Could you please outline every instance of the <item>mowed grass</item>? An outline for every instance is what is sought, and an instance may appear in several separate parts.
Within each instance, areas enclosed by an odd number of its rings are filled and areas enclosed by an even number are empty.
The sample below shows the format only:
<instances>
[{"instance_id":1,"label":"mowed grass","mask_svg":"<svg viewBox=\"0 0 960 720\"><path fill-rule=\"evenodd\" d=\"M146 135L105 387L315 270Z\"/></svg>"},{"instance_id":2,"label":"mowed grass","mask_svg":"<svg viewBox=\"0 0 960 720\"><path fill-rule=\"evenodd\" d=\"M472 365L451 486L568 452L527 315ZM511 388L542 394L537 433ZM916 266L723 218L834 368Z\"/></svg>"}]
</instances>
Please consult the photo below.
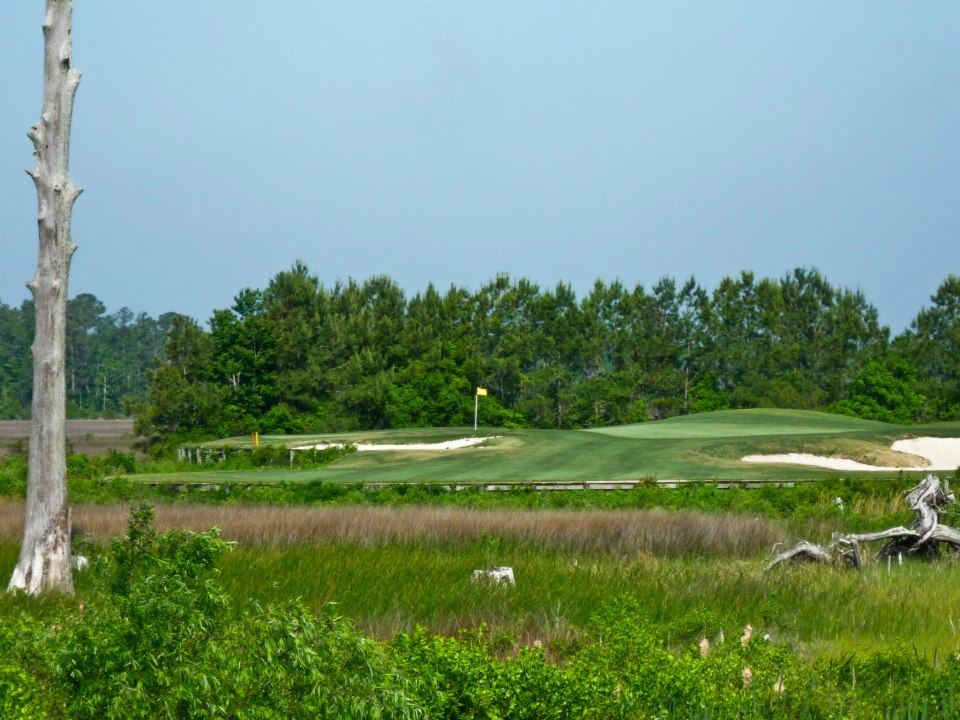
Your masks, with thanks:
<instances>
[{"instance_id":1,"label":"mowed grass","mask_svg":"<svg viewBox=\"0 0 960 720\"><path fill-rule=\"evenodd\" d=\"M884 423L828 413L812 411L776 409L756 409L752 410L729 410L674 417L659 421L593 429L586 431L617 437L636 439L712 439L732 437L751 437L787 435L827 435L853 433L882 433L891 427Z\"/></svg>"},{"instance_id":2,"label":"mowed grass","mask_svg":"<svg viewBox=\"0 0 960 720\"><path fill-rule=\"evenodd\" d=\"M156 483L309 481L318 479L344 483L468 482L528 482L661 479L704 480L788 480L836 476L838 471L787 465L759 465L740 462L740 456L753 452L816 451L820 446L827 455L845 447L847 455L867 461L889 455L889 444L898 437L925 435L960 436L960 422L918 426L899 426L818 412L790 410L736 410L701 414L619 427L576 431L480 429L476 434L489 438L482 446L444 451L354 453L326 468L300 471L262 470L221 473L169 473L139 476L142 480ZM431 428L305 436L264 436L263 443L296 445L325 442L432 442L474 436L473 428ZM249 446L248 438L229 438L209 445L216 448Z\"/></svg>"}]
</instances>

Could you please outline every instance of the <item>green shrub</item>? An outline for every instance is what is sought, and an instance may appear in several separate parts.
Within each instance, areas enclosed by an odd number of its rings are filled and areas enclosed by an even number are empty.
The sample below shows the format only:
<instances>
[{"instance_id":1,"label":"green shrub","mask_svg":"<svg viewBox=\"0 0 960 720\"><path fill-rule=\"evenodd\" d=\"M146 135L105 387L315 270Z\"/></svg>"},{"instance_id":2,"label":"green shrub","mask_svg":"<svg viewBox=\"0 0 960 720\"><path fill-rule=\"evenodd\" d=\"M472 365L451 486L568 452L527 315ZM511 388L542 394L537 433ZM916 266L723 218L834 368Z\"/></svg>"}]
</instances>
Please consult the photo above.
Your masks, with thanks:
<instances>
[{"instance_id":1,"label":"green shrub","mask_svg":"<svg viewBox=\"0 0 960 720\"><path fill-rule=\"evenodd\" d=\"M27 462L25 456L14 455L0 460L0 497L11 498L25 497L27 481Z\"/></svg>"},{"instance_id":2,"label":"green shrub","mask_svg":"<svg viewBox=\"0 0 960 720\"><path fill-rule=\"evenodd\" d=\"M36 621L24 615L0 620L0 718L15 720L37 720L48 716L51 705L49 694L45 685L51 681L46 669L50 666L50 658L45 653L45 648L49 643L48 632Z\"/></svg>"},{"instance_id":3,"label":"green shrub","mask_svg":"<svg viewBox=\"0 0 960 720\"><path fill-rule=\"evenodd\" d=\"M405 676L390 663L385 647L356 633L345 621L327 613L315 618L300 603L264 608L254 605L241 611L231 611L227 594L215 583L215 562L229 547L214 530L201 533L155 532L151 508L142 506L132 513L128 531L95 566L97 590L84 613L71 617L56 640L57 658L53 683L63 695L68 715L73 718L219 718L416 717L421 714ZM30 684L22 684L19 692L27 692Z\"/></svg>"}]
</instances>

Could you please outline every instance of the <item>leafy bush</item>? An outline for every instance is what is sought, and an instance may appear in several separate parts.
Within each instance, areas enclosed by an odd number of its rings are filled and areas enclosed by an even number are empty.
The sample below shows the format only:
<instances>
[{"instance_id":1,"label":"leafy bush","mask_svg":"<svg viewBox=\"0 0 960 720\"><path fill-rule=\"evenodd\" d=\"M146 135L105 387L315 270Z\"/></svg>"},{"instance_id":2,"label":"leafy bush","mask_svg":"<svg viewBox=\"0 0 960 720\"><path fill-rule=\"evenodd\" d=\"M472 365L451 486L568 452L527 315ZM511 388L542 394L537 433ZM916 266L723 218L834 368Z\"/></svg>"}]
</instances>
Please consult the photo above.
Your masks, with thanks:
<instances>
[{"instance_id":1,"label":"leafy bush","mask_svg":"<svg viewBox=\"0 0 960 720\"><path fill-rule=\"evenodd\" d=\"M56 655L50 683L62 698L69 718L217 718L416 717L418 706L402 672L392 665L383 645L358 635L345 621L327 612L316 618L297 602L278 607L231 609L227 594L216 584L215 562L229 547L216 530L201 533L155 532L152 509L144 505L132 513L128 531L95 566L96 591L87 601L85 612L68 617L55 640ZM28 677L20 673L3 701L12 701L33 691Z\"/></svg>"},{"instance_id":2,"label":"leafy bush","mask_svg":"<svg viewBox=\"0 0 960 720\"><path fill-rule=\"evenodd\" d=\"M842 414L885 422L905 424L916 421L920 416L927 399L921 394L917 370L908 360L894 353L890 353L882 357L873 359L866 363L849 388L847 397L836 402L830 406L830 410Z\"/></svg>"},{"instance_id":3,"label":"leafy bush","mask_svg":"<svg viewBox=\"0 0 960 720\"><path fill-rule=\"evenodd\" d=\"M0 620L0 717L13 720L36 720L47 717L50 700L44 684L50 680L44 669L50 664L50 657L44 657L44 643L47 633L39 623L24 615Z\"/></svg>"},{"instance_id":4,"label":"leafy bush","mask_svg":"<svg viewBox=\"0 0 960 720\"><path fill-rule=\"evenodd\" d=\"M14 455L0 460L0 497L24 497L26 493L27 477L28 468L26 458L18 455Z\"/></svg>"}]
</instances>

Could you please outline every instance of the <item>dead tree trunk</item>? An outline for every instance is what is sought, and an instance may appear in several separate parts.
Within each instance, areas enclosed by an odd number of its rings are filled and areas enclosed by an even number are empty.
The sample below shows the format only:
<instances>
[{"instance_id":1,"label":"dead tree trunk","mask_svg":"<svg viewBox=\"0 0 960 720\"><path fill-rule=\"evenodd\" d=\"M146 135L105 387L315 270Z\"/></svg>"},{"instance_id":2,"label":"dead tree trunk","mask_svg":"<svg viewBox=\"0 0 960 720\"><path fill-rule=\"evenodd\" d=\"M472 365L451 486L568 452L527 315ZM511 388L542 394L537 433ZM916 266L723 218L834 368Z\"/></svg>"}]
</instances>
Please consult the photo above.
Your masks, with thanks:
<instances>
[{"instance_id":1,"label":"dead tree trunk","mask_svg":"<svg viewBox=\"0 0 960 720\"><path fill-rule=\"evenodd\" d=\"M73 591L71 559L71 522L66 483L65 434L65 328L70 260L75 249L70 233L72 208L81 191L68 177L69 145L74 96L82 75L73 65L71 32L73 0L47 0L43 29L44 41L44 90L41 120L28 131L36 159L35 168L27 171L34 181L38 196L39 255L36 275L27 285L33 294L36 315L35 338L32 349L34 362L32 418L25 525L20 555L8 587L35 594L48 590Z\"/></svg>"},{"instance_id":2,"label":"dead tree trunk","mask_svg":"<svg viewBox=\"0 0 960 720\"><path fill-rule=\"evenodd\" d=\"M907 500L916 517L910 529L901 526L881 531L869 533L834 535L828 545L824 546L802 541L788 551L776 552L766 566L768 570L783 563L800 561L839 564L854 567L862 566L861 544L882 540L886 541L879 551L879 557L901 559L908 556L930 559L938 557L941 542L955 550L960 549L960 532L939 523L939 517L945 507L957 501L947 482L943 484L937 476L929 475L907 493Z\"/></svg>"}]
</instances>

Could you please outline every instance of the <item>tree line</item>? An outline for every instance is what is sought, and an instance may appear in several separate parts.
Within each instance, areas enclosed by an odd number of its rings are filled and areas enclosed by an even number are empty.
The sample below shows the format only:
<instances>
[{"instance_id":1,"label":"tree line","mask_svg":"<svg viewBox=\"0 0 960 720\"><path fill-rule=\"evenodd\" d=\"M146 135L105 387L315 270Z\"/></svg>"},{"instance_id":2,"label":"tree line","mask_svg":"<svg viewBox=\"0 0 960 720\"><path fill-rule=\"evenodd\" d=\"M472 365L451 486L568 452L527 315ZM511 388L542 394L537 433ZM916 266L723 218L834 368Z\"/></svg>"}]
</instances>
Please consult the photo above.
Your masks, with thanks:
<instances>
[{"instance_id":1,"label":"tree line","mask_svg":"<svg viewBox=\"0 0 960 720\"><path fill-rule=\"evenodd\" d=\"M893 338L862 292L832 286L817 270L797 269L777 280L747 273L725 278L710 291L694 280L662 279L649 288L599 281L581 298L564 282L546 289L528 280L500 275L476 290L428 287L410 297L388 276L324 286L301 261L273 277L264 289L242 289L230 308L215 311L206 326L176 312L153 317L124 308L111 314L95 296L81 293L67 305L67 393L69 414L77 418L138 414L140 430L150 437L218 435L249 432L339 431L366 428L470 424L474 386L490 389L480 405L480 422L497 426L571 428L633 422L725 408L770 407L822 409L886 421L909 422L960 418L960 277L948 276L906 330ZM0 303L0 418L29 417L33 307L29 300L16 308Z\"/></svg>"},{"instance_id":2,"label":"tree line","mask_svg":"<svg viewBox=\"0 0 960 720\"><path fill-rule=\"evenodd\" d=\"M67 413L73 417L113 417L127 414L129 402L143 401L147 391L147 373L161 356L174 314L169 312L155 319L144 313L135 314L125 307L112 314L107 313L105 305L92 294L80 294L67 303L66 362ZM27 300L17 308L0 303L0 418L9 419L29 418L32 388L32 362L30 349L34 333L34 303Z\"/></svg>"},{"instance_id":3,"label":"tree line","mask_svg":"<svg viewBox=\"0 0 960 720\"><path fill-rule=\"evenodd\" d=\"M501 274L475 291L455 286L443 291L432 285L410 297L386 275L325 286L301 261L272 278L264 289L242 289L230 308L214 311L207 328L184 316L171 316L162 355L147 373L147 395L138 407L140 431L152 437L270 432L316 432L389 427L467 425L472 419L474 386L490 389L480 404L480 423L508 427L575 428L635 422L725 408L772 407L822 409L886 421L907 422L960 418L960 278L948 276L908 329L893 338L861 291L832 286L816 269L797 269L778 279L760 278L749 272L723 279L711 292L693 279L681 282L665 277L649 288L599 281L581 298L564 282L548 288Z\"/></svg>"}]
</instances>

